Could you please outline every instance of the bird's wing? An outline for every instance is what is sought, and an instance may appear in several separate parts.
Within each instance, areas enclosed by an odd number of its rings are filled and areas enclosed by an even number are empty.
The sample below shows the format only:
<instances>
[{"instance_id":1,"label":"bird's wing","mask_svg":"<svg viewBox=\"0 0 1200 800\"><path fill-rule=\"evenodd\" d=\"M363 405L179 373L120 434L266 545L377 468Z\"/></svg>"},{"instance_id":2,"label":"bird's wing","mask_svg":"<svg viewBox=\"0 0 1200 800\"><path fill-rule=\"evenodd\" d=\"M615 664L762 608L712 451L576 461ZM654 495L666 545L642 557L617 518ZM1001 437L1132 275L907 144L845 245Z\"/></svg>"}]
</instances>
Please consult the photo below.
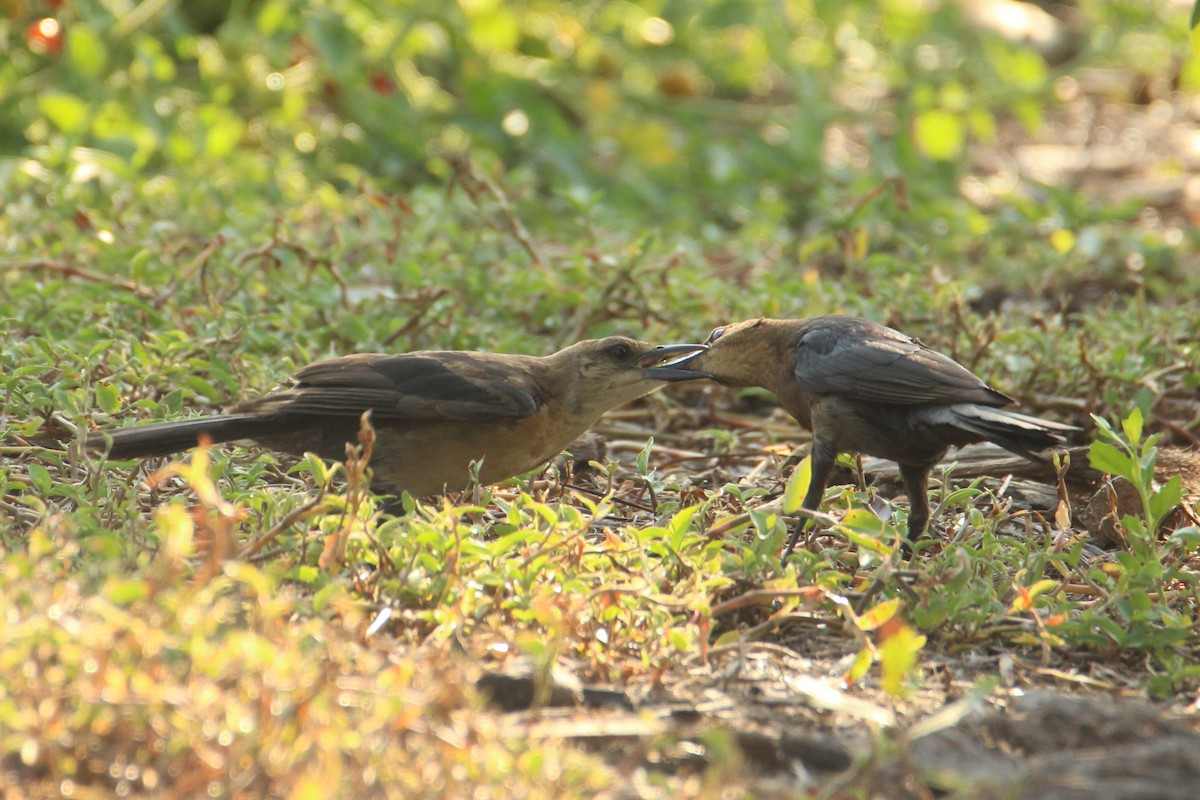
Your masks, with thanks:
<instances>
[{"instance_id":1,"label":"bird's wing","mask_svg":"<svg viewBox=\"0 0 1200 800\"><path fill-rule=\"evenodd\" d=\"M950 358L891 328L857 319L835 318L833 324L815 326L804 333L795 347L795 377L804 388L816 394L836 394L859 400L895 404L964 403L969 402L995 406L1011 404L1011 398L987 386L981 379Z\"/></svg>"},{"instance_id":2,"label":"bird's wing","mask_svg":"<svg viewBox=\"0 0 1200 800\"><path fill-rule=\"evenodd\" d=\"M356 417L369 410L376 421L429 421L444 420L477 421L525 418L535 413L544 402L536 380L520 360L464 352L448 351L387 355L357 355L318 362L299 370L297 387L241 404L238 410L262 413L314 414Z\"/></svg>"}]
</instances>

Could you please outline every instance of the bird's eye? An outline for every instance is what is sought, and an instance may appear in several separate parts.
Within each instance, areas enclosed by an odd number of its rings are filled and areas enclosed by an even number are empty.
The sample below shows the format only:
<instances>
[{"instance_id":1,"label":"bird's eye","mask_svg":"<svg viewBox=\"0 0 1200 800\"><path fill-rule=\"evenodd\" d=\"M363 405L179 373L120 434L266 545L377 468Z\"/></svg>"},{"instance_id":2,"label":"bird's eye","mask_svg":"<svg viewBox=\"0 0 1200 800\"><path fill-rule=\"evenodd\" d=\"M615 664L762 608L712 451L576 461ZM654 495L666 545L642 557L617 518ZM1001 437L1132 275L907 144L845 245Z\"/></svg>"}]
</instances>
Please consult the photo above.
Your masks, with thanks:
<instances>
[{"instance_id":1,"label":"bird's eye","mask_svg":"<svg viewBox=\"0 0 1200 800\"><path fill-rule=\"evenodd\" d=\"M718 327L713 330L710 334L706 341L707 344L711 344L723 335L725 331L725 327Z\"/></svg>"},{"instance_id":2,"label":"bird's eye","mask_svg":"<svg viewBox=\"0 0 1200 800\"><path fill-rule=\"evenodd\" d=\"M608 348L608 352L614 357L619 360L627 359L632 354L632 349L628 344L622 343L612 345Z\"/></svg>"}]
</instances>

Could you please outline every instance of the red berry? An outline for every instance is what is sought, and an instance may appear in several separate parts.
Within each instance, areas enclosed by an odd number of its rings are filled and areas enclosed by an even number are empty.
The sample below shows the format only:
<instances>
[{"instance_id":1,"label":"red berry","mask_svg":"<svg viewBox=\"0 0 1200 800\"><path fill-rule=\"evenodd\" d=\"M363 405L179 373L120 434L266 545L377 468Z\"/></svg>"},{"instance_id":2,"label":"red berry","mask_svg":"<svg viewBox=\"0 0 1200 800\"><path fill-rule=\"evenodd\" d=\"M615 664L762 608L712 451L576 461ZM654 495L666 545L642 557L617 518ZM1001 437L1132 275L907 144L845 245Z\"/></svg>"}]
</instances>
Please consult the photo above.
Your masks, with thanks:
<instances>
[{"instance_id":1,"label":"red berry","mask_svg":"<svg viewBox=\"0 0 1200 800\"><path fill-rule=\"evenodd\" d=\"M37 55L46 56L58 56L63 50L63 31L58 21L50 16L33 22L25 29L24 36L27 47Z\"/></svg>"},{"instance_id":2,"label":"red berry","mask_svg":"<svg viewBox=\"0 0 1200 800\"><path fill-rule=\"evenodd\" d=\"M383 95L389 95L395 92L397 86L387 74L376 72L369 75L369 82L372 89L377 93Z\"/></svg>"}]
</instances>

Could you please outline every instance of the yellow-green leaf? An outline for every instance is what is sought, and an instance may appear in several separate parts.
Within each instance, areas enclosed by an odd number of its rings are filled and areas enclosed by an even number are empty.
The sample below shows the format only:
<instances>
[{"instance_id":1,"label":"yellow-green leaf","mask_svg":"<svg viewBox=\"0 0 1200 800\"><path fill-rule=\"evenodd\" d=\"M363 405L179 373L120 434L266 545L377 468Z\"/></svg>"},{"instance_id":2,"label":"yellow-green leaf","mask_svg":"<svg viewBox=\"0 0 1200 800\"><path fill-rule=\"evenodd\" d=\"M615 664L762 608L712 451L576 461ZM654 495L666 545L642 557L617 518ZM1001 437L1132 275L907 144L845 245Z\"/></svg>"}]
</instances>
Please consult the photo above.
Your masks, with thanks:
<instances>
[{"instance_id":1,"label":"yellow-green leaf","mask_svg":"<svg viewBox=\"0 0 1200 800\"><path fill-rule=\"evenodd\" d=\"M1031 597L1036 597L1058 587L1059 582L1052 579L1041 579L1027 589Z\"/></svg>"},{"instance_id":2,"label":"yellow-green leaf","mask_svg":"<svg viewBox=\"0 0 1200 800\"><path fill-rule=\"evenodd\" d=\"M881 602L856 619L857 626L864 631L870 631L876 629L893 618L899 609L900 605L899 597Z\"/></svg>"},{"instance_id":3,"label":"yellow-green leaf","mask_svg":"<svg viewBox=\"0 0 1200 800\"><path fill-rule=\"evenodd\" d=\"M842 680L848 685L855 683L862 679L866 674L875 659L871 648L863 648L857 655L851 667Z\"/></svg>"},{"instance_id":4,"label":"yellow-green leaf","mask_svg":"<svg viewBox=\"0 0 1200 800\"><path fill-rule=\"evenodd\" d=\"M60 130L66 133L73 133L81 130L85 125L88 113L88 107L86 103L76 96L59 92L48 92L42 94L37 101L38 108L45 117Z\"/></svg>"},{"instance_id":5,"label":"yellow-green leaf","mask_svg":"<svg viewBox=\"0 0 1200 800\"><path fill-rule=\"evenodd\" d=\"M784 494L783 507L784 514L794 514L801 508L804 498L808 491L811 481L812 467L811 456L806 456L794 470L789 478Z\"/></svg>"},{"instance_id":6,"label":"yellow-green leaf","mask_svg":"<svg viewBox=\"0 0 1200 800\"><path fill-rule=\"evenodd\" d=\"M1089 448L1089 463L1095 469L1109 474L1132 478L1132 471L1129 457L1119 449L1104 442L1094 441Z\"/></svg>"},{"instance_id":7,"label":"yellow-green leaf","mask_svg":"<svg viewBox=\"0 0 1200 800\"><path fill-rule=\"evenodd\" d=\"M931 109L920 112L914 120L913 135L916 146L921 153L936 160L952 160L960 156L965 142L965 127L960 115L941 109Z\"/></svg>"},{"instance_id":8,"label":"yellow-green leaf","mask_svg":"<svg viewBox=\"0 0 1200 800\"><path fill-rule=\"evenodd\" d=\"M114 413L120 409L120 392L118 388L109 384L101 385L96 388L96 395L97 403L103 412L110 414Z\"/></svg>"},{"instance_id":9,"label":"yellow-green leaf","mask_svg":"<svg viewBox=\"0 0 1200 800\"><path fill-rule=\"evenodd\" d=\"M66 38L68 55L73 66L83 77L94 79L101 77L107 63L107 48L100 36L89 26L79 21L75 21L70 28L70 35Z\"/></svg>"},{"instance_id":10,"label":"yellow-green leaf","mask_svg":"<svg viewBox=\"0 0 1200 800\"><path fill-rule=\"evenodd\" d=\"M1135 406L1123 421L1122 426L1124 432L1131 445L1136 448L1141 441L1143 429L1143 415L1139 408Z\"/></svg>"},{"instance_id":11,"label":"yellow-green leaf","mask_svg":"<svg viewBox=\"0 0 1200 800\"><path fill-rule=\"evenodd\" d=\"M1071 231L1064 229L1060 229L1053 231L1050 235L1050 242L1054 249L1061 254L1069 252L1075 245L1076 237Z\"/></svg>"},{"instance_id":12,"label":"yellow-green leaf","mask_svg":"<svg viewBox=\"0 0 1200 800\"><path fill-rule=\"evenodd\" d=\"M882 643L879 655L882 671L882 685L885 692L895 697L904 697L908 692L906 681L916 666L919 653L926 641L926 637L920 635L904 624Z\"/></svg>"},{"instance_id":13,"label":"yellow-green leaf","mask_svg":"<svg viewBox=\"0 0 1200 800\"><path fill-rule=\"evenodd\" d=\"M106 584L103 590L103 594L108 601L117 606L126 606L146 597L149 592L147 584L143 581L131 579L112 578Z\"/></svg>"}]
</instances>

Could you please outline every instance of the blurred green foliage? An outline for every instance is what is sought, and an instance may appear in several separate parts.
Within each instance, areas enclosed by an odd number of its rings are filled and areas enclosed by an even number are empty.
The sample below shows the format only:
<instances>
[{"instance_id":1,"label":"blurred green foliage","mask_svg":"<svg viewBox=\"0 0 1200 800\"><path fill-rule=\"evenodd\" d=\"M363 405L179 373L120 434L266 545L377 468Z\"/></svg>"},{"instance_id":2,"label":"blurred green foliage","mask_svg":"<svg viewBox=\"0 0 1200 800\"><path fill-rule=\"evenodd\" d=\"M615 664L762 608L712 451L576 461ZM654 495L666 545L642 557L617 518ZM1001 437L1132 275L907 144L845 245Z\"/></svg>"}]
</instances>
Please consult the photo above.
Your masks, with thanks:
<instances>
[{"instance_id":1,"label":"blurred green foliage","mask_svg":"<svg viewBox=\"0 0 1200 800\"><path fill-rule=\"evenodd\" d=\"M451 176L456 161L468 156L491 172L523 169L545 197L566 198L568 210L603 196L608 212L706 221L721 228L806 223L827 182L869 185L881 176L920 176L917 195L951 192L965 142L994 138L998 114L1038 126L1056 72L1037 51L967 22L959 4L934 0L792 0L776 3L712 0L565 3L544 1L203 0L187 3L5 0L0 41L0 154L24 157L23 170L108 186L153 171L218 180L265 179L282 200L302 197L319 184L354 186L369 180L392 190ZM1133 2L1106 4L1083 45L1121 50L1146 44L1138 27L1160 13ZM833 164L826 157L826 138L834 124L864 126L862 164ZM57 38L37 25L46 17L55 22Z\"/></svg>"}]
</instances>

